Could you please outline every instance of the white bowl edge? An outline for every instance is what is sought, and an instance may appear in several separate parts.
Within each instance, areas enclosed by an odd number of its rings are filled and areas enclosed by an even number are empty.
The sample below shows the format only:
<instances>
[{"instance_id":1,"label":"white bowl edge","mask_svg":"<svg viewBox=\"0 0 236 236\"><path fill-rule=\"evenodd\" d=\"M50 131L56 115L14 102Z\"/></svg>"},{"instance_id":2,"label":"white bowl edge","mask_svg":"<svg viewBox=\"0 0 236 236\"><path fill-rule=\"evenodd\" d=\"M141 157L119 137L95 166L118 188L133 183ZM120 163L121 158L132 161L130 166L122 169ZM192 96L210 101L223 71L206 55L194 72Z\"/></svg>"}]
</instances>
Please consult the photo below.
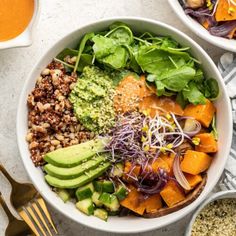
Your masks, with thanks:
<instances>
[{"instance_id":1,"label":"white bowl edge","mask_svg":"<svg viewBox=\"0 0 236 236\"><path fill-rule=\"evenodd\" d=\"M163 227L180 219L196 208L203 200L213 188L219 179L222 172L228 156L231 143L232 129L232 117L229 99L226 92L222 78L214 63L203 49L190 38L181 32L163 23L152 20L135 17L118 17L116 18L104 19L79 28L61 39L50 49L46 53L36 64L37 65L32 71L26 81L20 97L17 115L17 133L18 145L24 165L32 181L38 190L45 199L47 201L59 211L69 218L77 222L85 225L89 227L104 231L122 233L135 233L148 231ZM26 99L27 95L33 87L36 79L40 72L51 60L58 52L73 41L78 40L81 35L92 30L105 28L114 21L123 21L130 25L140 29L141 27L145 26L147 30L155 32L155 28L159 28L165 31L171 32L175 39L183 44L191 45L193 54L197 55L198 58L204 59L204 63L208 62L208 68L204 68L215 75L220 85L222 96L221 102L226 106L222 107L224 115L226 112L226 123L227 125L224 130L228 135L222 135L223 139L224 147L220 147L221 152L223 152L221 166L220 164L217 173L211 174L209 176L214 176L214 181L208 182L206 187L199 197L192 203L186 207L178 211L163 217L152 219L146 219L135 217L123 218L111 217L107 223L93 217L87 217L76 210L73 204L63 204L61 200L52 192L43 179L43 174L40 169L35 168L30 158L27 144L25 140L25 136L27 131L26 123L27 115ZM211 168L213 168L214 162Z\"/></svg>"}]
</instances>

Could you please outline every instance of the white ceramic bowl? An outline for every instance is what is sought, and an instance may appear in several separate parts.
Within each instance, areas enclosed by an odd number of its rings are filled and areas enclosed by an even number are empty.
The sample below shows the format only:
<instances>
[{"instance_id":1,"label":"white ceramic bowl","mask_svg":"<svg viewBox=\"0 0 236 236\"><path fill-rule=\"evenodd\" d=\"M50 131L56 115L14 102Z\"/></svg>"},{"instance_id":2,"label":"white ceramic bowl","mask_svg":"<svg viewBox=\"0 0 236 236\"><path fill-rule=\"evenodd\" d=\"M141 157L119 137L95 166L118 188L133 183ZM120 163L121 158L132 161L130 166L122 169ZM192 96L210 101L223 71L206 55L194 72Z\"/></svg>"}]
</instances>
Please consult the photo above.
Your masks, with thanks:
<instances>
[{"instance_id":1,"label":"white ceramic bowl","mask_svg":"<svg viewBox=\"0 0 236 236\"><path fill-rule=\"evenodd\" d=\"M191 16L186 15L183 9L178 0L168 0L169 3L172 9L184 24L198 36L212 44L216 46L229 51L236 52L236 40L232 39L226 39L221 37L217 37L212 35L200 24L195 20L190 17Z\"/></svg>"},{"instance_id":2,"label":"white ceramic bowl","mask_svg":"<svg viewBox=\"0 0 236 236\"><path fill-rule=\"evenodd\" d=\"M40 1L38 0L34 0L34 12L32 18L30 22L26 28L21 34L14 38L9 40L0 42L0 50L3 49L21 47L26 47L31 45L32 43L32 39L33 35L34 27L39 17L40 7Z\"/></svg>"},{"instance_id":3,"label":"white ceramic bowl","mask_svg":"<svg viewBox=\"0 0 236 236\"><path fill-rule=\"evenodd\" d=\"M193 215L189 224L186 231L185 236L191 236L191 232L193 224L194 224L195 220L198 215L206 205L218 199L235 198L236 200L236 190L233 190L229 191L225 191L219 192L210 196L196 211Z\"/></svg>"},{"instance_id":4,"label":"white ceramic bowl","mask_svg":"<svg viewBox=\"0 0 236 236\"><path fill-rule=\"evenodd\" d=\"M95 22L80 28L64 37L60 40L50 49L44 55L36 64L25 83L20 99L17 116L17 134L19 150L26 170L32 181L38 190L46 200L60 212L72 220L85 225L100 230L121 233L131 233L142 232L163 227L180 219L196 208L212 190L220 177L225 165L231 144L232 128L232 121L230 103L228 98L223 80L214 63L203 49L189 37L172 27L161 22L140 18L123 17L121 18L115 18L107 19ZM183 46L190 46L192 55L201 61L206 75L214 78L218 81L220 88L220 95L215 104L218 110L217 117L217 125L219 132L219 150L208 172L208 181L202 193L193 203L178 211L162 217L153 219L146 219L139 217L110 217L107 223L94 217L89 217L79 212L73 203L64 204L54 192L49 187L44 180L44 176L40 168L35 168L30 158L30 155L25 137L27 132L27 107L26 103L28 95L34 87L36 79L39 75L41 70L51 61L53 57L66 47L73 47L77 45L80 39L85 33L95 31L102 31L115 21L122 21L130 25L133 30L139 32L143 32L148 31L158 35L164 35L173 37L176 41L180 42Z\"/></svg>"}]
</instances>

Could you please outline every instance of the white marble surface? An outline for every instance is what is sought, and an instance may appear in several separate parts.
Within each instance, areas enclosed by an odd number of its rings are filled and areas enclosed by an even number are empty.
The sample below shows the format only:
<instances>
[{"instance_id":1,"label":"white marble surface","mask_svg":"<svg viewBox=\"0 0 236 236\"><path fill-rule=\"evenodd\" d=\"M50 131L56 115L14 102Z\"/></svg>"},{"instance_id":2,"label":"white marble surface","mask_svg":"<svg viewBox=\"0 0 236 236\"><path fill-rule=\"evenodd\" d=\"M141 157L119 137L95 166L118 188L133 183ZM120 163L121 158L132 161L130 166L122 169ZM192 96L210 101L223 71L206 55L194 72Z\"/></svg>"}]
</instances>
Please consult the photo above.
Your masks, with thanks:
<instances>
[{"instance_id":1,"label":"white marble surface","mask_svg":"<svg viewBox=\"0 0 236 236\"><path fill-rule=\"evenodd\" d=\"M20 92L26 77L39 58L44 54L44 51L50 47L59 39L64 35L82 25L97 19L116 16L139 16L162 21L176 27L189 35L204 47L204 48L216 62L223 51L201 40L190 32L178 19L170 9L166 0L70 0L41 0L41 15L35 33L34 41L32 46L27 48L12 49L0 51L0 160L16 179L27 182L28 178L21 161L17 147L16 138L15 121L17 105ZM67 219L52 209L51 211L60 231L60 235L73 236L78 235L82 236L89 235L100 236L105 235L113 235L96 231L71 222ZM181 221L161 230L146 233L141 235L178 236L182 236L189 218L187 217ZM4 178L0 174L0 190L6 199L8 199L10 189L8 184ZM4 236L4 230L8 220L0 207L0 236Z\"/></svg>"}]
</instances>

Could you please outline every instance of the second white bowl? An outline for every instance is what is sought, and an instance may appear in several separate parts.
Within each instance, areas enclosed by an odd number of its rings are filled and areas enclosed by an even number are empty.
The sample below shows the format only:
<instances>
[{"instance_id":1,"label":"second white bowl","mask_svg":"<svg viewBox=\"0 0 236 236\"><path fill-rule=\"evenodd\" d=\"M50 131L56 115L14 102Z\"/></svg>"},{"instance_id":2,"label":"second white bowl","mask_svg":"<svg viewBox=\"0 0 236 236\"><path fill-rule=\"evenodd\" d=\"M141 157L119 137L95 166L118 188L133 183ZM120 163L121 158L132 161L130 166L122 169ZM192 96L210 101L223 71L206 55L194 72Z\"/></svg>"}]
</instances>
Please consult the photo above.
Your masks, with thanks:
<instances>
[{"instance_id":1,"label":"second white bowl","mask_svg":"<svg viewBox=\"0 0 236 236\"><path fill-rule=\"evenodd\" d=\"M202 38L203 40L207 41L212 44L216 46L229 51L236 52L236 40L234 39L228 39L211 35L204 27L195 20L189 16L185 14L184 10L183 9L178 0L168 0L169 4L170 5L172 9L183 23L192 31L198 36Z\"/></svg>"}]
</instances>

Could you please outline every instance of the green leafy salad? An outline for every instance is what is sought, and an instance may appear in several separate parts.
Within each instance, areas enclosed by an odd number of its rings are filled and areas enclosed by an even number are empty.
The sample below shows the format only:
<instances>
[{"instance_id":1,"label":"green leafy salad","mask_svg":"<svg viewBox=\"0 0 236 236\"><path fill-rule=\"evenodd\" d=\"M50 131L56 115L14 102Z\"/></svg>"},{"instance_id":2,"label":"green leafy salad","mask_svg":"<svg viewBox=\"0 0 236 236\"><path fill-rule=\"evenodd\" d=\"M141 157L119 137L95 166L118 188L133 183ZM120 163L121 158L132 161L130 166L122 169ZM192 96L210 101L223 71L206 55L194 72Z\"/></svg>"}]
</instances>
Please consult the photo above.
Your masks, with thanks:
<instances>
[{"instance_id":1,"label":"green leafy salad","mask_svg":"<svg viewBox=\"0 0 236 236\"><path fill-rule=\"evenodd\" d=\"M118 22L111 25L107 31L96 33L89 33L84 36L79 45L77 50L66 48L55 58L60 61L70 70L81 72L85 66L97 64L100 68L110 71L120 71L127 70L132 71L138 74L143 73L148 73L147 81L156 85L158 96L170 96L177 95L177 101L184 107L187 103L198 104L205 104L205 97L213 100L217 98L219 90L216 80L210 78L205 79L199 61L191 56L189 52L190 47L183 47L170 37L156 36L149 32L141 34L134 34L130 28L124 23ZM70 65L64 61L65 56L76 56L77 58L75 65Z\"/></svg>"}]
</instances>

